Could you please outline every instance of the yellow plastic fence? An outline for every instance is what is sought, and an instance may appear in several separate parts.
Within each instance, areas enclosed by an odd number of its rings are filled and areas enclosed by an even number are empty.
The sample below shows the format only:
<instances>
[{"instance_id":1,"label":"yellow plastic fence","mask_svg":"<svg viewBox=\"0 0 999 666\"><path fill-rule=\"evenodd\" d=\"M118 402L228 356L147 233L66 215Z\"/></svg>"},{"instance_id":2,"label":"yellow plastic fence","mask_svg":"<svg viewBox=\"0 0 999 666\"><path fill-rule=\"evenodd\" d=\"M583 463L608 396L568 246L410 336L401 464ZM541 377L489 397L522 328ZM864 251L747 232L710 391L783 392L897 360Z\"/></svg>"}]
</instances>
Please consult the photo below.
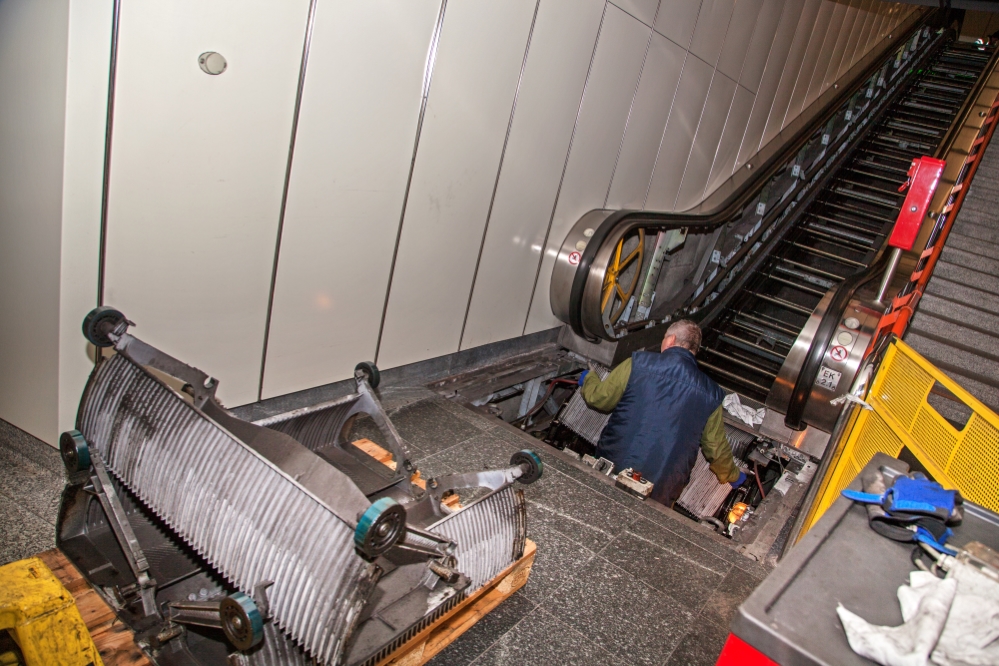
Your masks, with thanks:
<instances>
[{"instance_id":1,"label":"yellow plastic fence","mask_svg":"<svg viewBox=\"0 0 999 666\"><path fill-rule=\"evenodd\" d=\"M904 343L896 339L889 347L868 393L867 401L873 410L859 409L830 469L823 481L806 523L806 530L815 523L877 451L896 457L906 447L936 480L948 488L956 488L969 500L999 513L999 418L996 414ZM928 398L937 381L972 412L963 429L958 430L930 405Z\"/></svg>"}]
</instances>

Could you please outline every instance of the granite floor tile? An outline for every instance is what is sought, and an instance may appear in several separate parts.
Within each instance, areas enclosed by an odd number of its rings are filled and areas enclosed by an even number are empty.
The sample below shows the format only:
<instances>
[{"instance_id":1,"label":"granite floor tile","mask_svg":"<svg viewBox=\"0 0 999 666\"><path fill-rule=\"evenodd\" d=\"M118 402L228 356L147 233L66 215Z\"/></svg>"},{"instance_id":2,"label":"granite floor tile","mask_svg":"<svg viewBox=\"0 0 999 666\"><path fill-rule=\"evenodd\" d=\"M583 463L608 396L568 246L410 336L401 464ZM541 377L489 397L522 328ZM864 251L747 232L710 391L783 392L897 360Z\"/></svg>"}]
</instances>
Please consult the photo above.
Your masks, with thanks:
<instances>
[{"instance_id":1,"label":"granite floor tile","mask_svg":"<svg viewBox=\"0 0 999 666\"><path fill-rule=\"evenodd\" d=\"M525 487L530 519L557 531L590 549L599 549L627 527L630 518L622 520L620 507L606 500L606 498L555 470L548 469L540 481Z\"/></svg>"},{"instance_id":2,"label":"granite floor tile","mask_svg":"<svg viewBox=\"0 0 999 666\"><path fill-rule=\"evenodd\" d=\"M41 551L55 548L55 526L21 507L19 503L4 496L0 496L0 565L32 556Z\"/></svg>"},{"instance_id":3,"label":"granite floor tile","mask_svg":"<svg viewBox=\"0 0 999 666\"><path fill-rule=\"evenodd\" d=\"M644 518L639 518L628 527L628 531L639 538L661 548L671 554L686 560L699 563L702 567L722 575L727 574L732 564L725 559L703 548L699 545L675 532Z\"/></svg>"},{"instance_id":4,"label":"granite floor tile","mask_svg":"<svg viewBox=\"0 0 999 666\"><path fill-rule=\"evenodd\" d=\"M431 399L436 399L437 395L432 391L421 386L410 387L406 386L400 387L395 386L391 387L383 387L377 390L377 394L383 408L387 412L392 412L421 401Z\"/></svg>"},{"instance_id":5,"label":"granite floor tile","mask_svg":"<svg viewBox=\"0 0 999 666\"><path fill-rule=\"evenodd\" d=\"M396 411L389 416L402 437L426 455L432 455L479 435L482 431L438 405L435 399L430 399L411 404Z\"/></svg>"},{"instance_id":6,"label":"granite floor tile","mask_svg":"<svg viewBox=\"0 0 999 666\"><path fill-rule=\"evenodd\" d=\"M552 454L550 464L568 477L589 488L596 493L629 510L635 510L649 500L642 500L616 487L612 484L606 483L589 471L583 470Z\"/></svg>"},{"instance_id":7,"label":"granite floor tile","mask_svg":"<svg viewBox=\"0 0 999 666\"><path fill-rule=\"evenodd\" d=\"M583 634L568 627L562 621L538 607L511 630L503 635L484 653L473 662L474 666L522 666L530 664L553 664L573 666L622 666L629 662L619 660L615 655L592 642Z\"/></svg>"},{"instance_id":8,"label":"granite floor tile","mask_svg":"<svg viewBox=\"0 0 999 666\"><path fill-rule=\"evenodd\" d=\"M697 617L692 624L692 628L682 639L667 661L665 666L714 666L728 636L728 630L707 619Z\"/></svg>"},{"instance_id":9,"label":"granite floor tile","mask_svg":"<svg viewBox=\"0 0 999 666\"><path fill-rule=\"evenodd\" d=\"M726 574L704 566L696 560L680 556L673 550L660 546L626 531L614 539L600 552L601 556L634 575L648 585L672 597L691 610L699 610L722 581ZM726 564L726 568L733 566Z\"/></svg>"},{"instance_id":10,"label":"granite floor tile","mask_svg":"<svg viewBox=\"0 0 999 666\"><path fill-rule=\"evenodd\" d=\"M493 416L484 414L476 410L437 395L435 398L435 403L446 411L469 423L475 427L484 430L493 430L504 423L500 418Z\"/></svg>"},{"instance_id":11,"label":"granite floor tile","mask_svg":"<svg viewBox=\"0 0 999 666\"><path fill-rule=\"evenodd\" d=\"M57 449L26 433L6 421L0 420L0 448L6 448L23 456L41 468L61 478L63 474L63 466L60 455Z\"/></svg>"},{"instance_id":12,"label":"granite floor tile","mask_svg":"<svg viewBox=\"0 0 999 666\"><path fill-rule=\"evenodd\" d=\"M488 649L536 608L536 604L518 591L498 606L474 625L428 663L429 666L463 666L470 663Z\"/></svg>"},{"instance_id":13,"label":"granite floor tile","mask_svg":"<svg viewBox=\"0 0 999 666\"><path fill-rule=\"evenodd\" d=\"M702 610L702 616L724 628L729 628L740 604L749 596L762 580L746 573L734 567L726 576L706 602Z\"/></svg>"},{"instance_id":14,"label":"granite floor tile","mask_svg":"<svg viewBox=\"0 0 999 666\"><path fill-rule=\"evenodd\" d=\"M54 525L56 521L62 492L65 484L63 480L57 480L44 476L38 476L25 473L21 470L16 469L12 472L14 479L6 478L0 486L0 496L17 503L19 507L45 521Z\"/></svg>"},{"instance_id":15,"label":"granite floor tile","mask_svg":"<svg viewBox=\"0 0 999 666\"><path fill-rule=\"evenodd\" d=\"M568 582L551 598L542 603L542 607L576 630L584 633L592 640L627 663L660 666L689 629L694 614L677 601L650 587L634 576L598 556L593 559L577 576Z\"/></svg>"},{"instance_id":16,"label":"granite floor tile","mask_svg":"<svg viewBox=\"0 0 999 666\"><path fill-rule=\"evenodd\" d=\"M528 537L537 543L537 551L528 582L520 593L537 601L541 601L555 593L566 582L578 576L580 572L595 555L593 551L582 546L560 533L534 520L534 516L529 510L527 521Z\"/></svg>"}]
</instances>

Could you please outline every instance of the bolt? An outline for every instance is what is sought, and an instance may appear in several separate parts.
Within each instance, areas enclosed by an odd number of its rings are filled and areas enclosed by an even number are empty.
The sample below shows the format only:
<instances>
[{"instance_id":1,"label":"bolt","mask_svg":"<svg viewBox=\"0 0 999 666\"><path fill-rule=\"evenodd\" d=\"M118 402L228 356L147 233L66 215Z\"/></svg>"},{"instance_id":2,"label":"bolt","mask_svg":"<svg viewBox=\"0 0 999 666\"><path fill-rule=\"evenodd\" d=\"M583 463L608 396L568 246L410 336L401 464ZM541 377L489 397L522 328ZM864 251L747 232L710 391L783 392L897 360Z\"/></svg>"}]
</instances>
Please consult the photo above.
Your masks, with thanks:
<instances>
[{"instance_id":1,"label":"bolt","mask_svg":"<svg viewBox=\"0 0 999 666\"><path fill-rule=\"evenodd\" d=\"M912 205L910 209L911 212L917 212L918 208L916 205Z\"/></svg>"},{"instance_id":2,"label":"bolt","mask_svg":"<svg viewBox=\"0 0 999 666\"><path fill-rule=\"evenodd\" d=\"M231 623L236 630L241 629L243 625L242 617L235 616L231 619Z\"/></svg>"}]
</instances>

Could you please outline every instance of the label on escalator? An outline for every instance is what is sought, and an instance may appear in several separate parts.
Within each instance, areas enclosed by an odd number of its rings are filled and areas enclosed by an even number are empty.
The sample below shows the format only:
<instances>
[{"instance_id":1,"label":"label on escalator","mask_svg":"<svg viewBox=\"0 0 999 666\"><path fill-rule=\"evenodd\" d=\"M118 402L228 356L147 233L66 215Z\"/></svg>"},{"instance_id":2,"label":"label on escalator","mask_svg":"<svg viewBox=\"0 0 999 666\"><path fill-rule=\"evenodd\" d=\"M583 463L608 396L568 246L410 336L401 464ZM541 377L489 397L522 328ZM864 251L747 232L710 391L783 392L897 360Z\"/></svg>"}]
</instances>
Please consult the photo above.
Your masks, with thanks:
<instances>
[{"instance_id":1,"label":"label on escalator","mask_svg":"<svg viewBox=\"0 0 999 666\"><path fill-rule=\"evenodd\" d=\"M814 384L835 392L842 377L842 373L822 365L820 368Z\"/></svg>"}]
</instances>

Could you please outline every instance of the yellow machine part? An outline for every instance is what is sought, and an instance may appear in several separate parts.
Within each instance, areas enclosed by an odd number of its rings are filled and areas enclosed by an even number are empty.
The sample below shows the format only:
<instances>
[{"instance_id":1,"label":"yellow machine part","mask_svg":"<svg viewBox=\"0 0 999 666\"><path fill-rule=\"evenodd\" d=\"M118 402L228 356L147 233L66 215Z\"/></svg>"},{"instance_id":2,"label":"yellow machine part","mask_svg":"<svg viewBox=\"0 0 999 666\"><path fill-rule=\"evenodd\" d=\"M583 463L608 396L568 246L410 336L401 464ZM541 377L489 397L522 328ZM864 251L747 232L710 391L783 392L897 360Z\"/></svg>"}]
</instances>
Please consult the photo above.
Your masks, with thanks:
<instances>
[{"instance_id":1,"label":"yellow machine part","mask_svg":"<svg viewBox=\"0 0 999 666\"><path fill-rule=\"evenodd\" d=\"M999 511L999 417L993 412L902 341L896 340L888 348L868 393L867 401L873 409L856 411L850 428L833 454L834 458L811 507L802 533L811 527L877 452L897 457L904 448L909 450L935 480L945 487L959 490L964 497L995 512ZM931 406L927 399L938 382L970 410L970 417L962 429L957 429Z\"/></svg>"},{"instance_id":2,"label":"yellow machine part","mask_svg":"<svg viewBox=\"0 0 999 666\"><path fill-rule=\"evenodd\" d=\"M28 666L104 666L71 594L39 558L28 558L0 567L0 630L7 630L18 645Z\"/></svg>"}]
</instances>

